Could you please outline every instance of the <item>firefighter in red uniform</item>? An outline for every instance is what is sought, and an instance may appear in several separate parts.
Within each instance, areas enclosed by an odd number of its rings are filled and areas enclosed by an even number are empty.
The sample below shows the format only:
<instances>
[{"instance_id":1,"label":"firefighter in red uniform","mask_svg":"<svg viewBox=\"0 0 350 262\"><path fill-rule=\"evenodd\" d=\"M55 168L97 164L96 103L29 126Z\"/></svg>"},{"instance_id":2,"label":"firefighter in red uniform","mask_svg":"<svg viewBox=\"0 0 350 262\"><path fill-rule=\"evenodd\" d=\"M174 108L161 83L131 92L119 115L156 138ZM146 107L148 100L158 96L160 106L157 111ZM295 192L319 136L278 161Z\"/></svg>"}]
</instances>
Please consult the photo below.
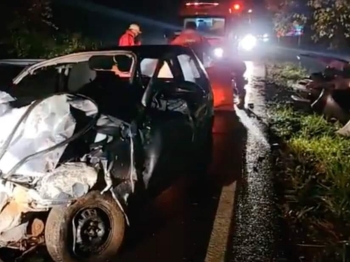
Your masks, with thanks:
<instances>
[{"instance_id":1,"label":"firefighter in red uniform","mask_svg":"<svg viewBox=\"0 0 350 262\"><path fill-rule=\"evenodd\" d=\"M203 60L203 53L208 53L210 48L210 45L206 38L201 35L197 30L197 27L195 22L187 22L185 26L185 28L175 39L170 42L171 45L179 45L191 47L195 52L200 59L202 62Z\"/></svg>"},{"instance_id":2,"label":"firefighter in red uniform","mask_svg":"<svg viewBox=\"0 0 350 262\"><path fill-rule=\"evenodd\" d=\"M140 27L136 24L132 24L128 27L130 28L120 37L119 42L119 46L136 46L141 45L141 42L137 40L137 38L141 33Z\"/></svg>"}]
</instances>

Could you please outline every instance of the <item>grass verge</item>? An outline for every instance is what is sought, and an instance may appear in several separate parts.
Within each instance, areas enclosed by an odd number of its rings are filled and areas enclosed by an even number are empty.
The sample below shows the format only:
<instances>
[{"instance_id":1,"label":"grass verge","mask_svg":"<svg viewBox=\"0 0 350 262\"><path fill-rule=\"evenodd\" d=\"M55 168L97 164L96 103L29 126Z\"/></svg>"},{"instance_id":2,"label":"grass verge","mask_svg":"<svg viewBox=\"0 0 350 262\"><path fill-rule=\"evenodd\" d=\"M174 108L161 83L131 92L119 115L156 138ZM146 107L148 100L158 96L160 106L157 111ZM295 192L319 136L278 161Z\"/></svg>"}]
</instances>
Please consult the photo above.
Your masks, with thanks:
<instances>
[{"instance_id":1,"label":"grass verge","mask_svg":"<svg viewBox=\"0 0 350 262\"><path fill-rule=\"evenodd\" d=\"M274 156L276 171L276 182L280 192L280 210L289 227L289 233L300 252L300 258L304 256L304 261L343 261L346 250L343 245L350 240L350 140L336 135L335 131L340 127L338 123L329 123L321 116L296 110L285 101L289 85L305 75L305 71L290 64L280 64L268 66L268 80L275 85L267 85L268 92L273 93L274 98L269 107L271 131L279 145L274 151Z\"/></svg>"}]
</instances>

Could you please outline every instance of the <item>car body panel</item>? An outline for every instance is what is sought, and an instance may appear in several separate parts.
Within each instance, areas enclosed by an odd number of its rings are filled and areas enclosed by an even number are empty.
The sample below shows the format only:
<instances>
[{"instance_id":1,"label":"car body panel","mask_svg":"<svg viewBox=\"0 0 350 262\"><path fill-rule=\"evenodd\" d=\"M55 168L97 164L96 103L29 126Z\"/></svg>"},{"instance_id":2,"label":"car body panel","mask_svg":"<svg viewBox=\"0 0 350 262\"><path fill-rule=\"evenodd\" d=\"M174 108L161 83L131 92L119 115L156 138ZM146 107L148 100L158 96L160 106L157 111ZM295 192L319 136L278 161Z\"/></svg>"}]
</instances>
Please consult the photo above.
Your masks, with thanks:
<instances>
[{"instance_id":1,"label":"car body panel","mask_svg":"<svg viewBox=\"0 0 350 262\"><path fill-rule=\"evenodd\" d=\"M100 51L82 52L61 56L54 58L42 61L42 62L34 64L22 71L13 81L14 84L18 84L23 78L30 74L32 74L36 71L42 68L47 67L63 64L74 63L85 62L89 60L91 56L103 55L110 56L119 54L123 54L126 52L121 52L117 50L111 50L107 51ZM131 51L129 55L132 55Z\"/></svg>"},{"instance_id":2,"label":"car body panel","mask_svg":"<svg viewBox=\"0 0 350 262\"><path fill-rule=\"evenodd\" d=\"M2 64L15 65L24 66L28 66L41 62L46 60L44 59L1 59L0 61L0 65Z\"/></svg>"},{"instance_id":3,"label":"car body panel","mask_svg":"<svg viewBox=\"0 0 350 262\"><path fill-rule=\"evenodd\" d=\"M214 113L213 106L213 95L207 73L201 63L190 48L165 45L158 46L120 47L107 48L97 51L76 53L47 60L30 66L14 79L14 84L19 84L26 76L35 74L41 69L54 66L58 67L70 64L76 64L88 61L93 56L112 56L120 54L129 54L136 60L132 67L134 71L139 70L138 66L144 58L155 59L165 58L173 71L178 71L173 81L182 81L187 80L188 70L182 70L179 56L185 56L193 61L192 65L199 73L198 82L194 81L200 87L199 94L196 99L184 97L166 99L162 102L165 107L158 105L147 112L145 126L141 131L143 137L148 137L149 143L146 149L146 166L143 177L145 184L155 188L162 180L168 178L163 174L174 175L180 173L180 168L184 172L186 167L192 160L193 152L190 146L208 125ZM87 95L98 103L102 114L109 115L130 123L137 118L139 101L144 92L136 78L128 84L124 83L119 89L113 88L105 88L93 90ZM176 165L170 164L172 160L179 160ZM136 94L135 87L139 89L140 95ZM125 99L127 97L135 97L131 100Z\"/></svg>"},{"instance_id":4,"label":"car body panel","mask_svg":"<svg viewBox=\"0 0 350 262\"><path fill-rule=\"evenodd\" d=\"M65 212L64 208L72 203L76 204L90 192L97 190L99 195L109 191L128 222L133 200L145 200L149 196L156 196L179 176L186 175L193 175L193 168L198 168L196 158L205 158L202 145L206 145L208 138L207 134L212 131L213 103L213 95L208 76L202 65L191 49L173 46L144 46L142 47L118 48L112 50L77 53L43 61L26 68L14 80L14 89L27 88L28 79L43 75L24 96L36 90L38 83L47 88L55 82L55 88L43 95L43 100L33 98L25 102L24 107L36 106L50 97L75 96L80 103L87 98L98 108L92 118L87 112L81 112L80 106L65 105L68 111L63 111L63 101L69 101L62 97L59 103L48 102L49 106L56 105L56 109L49 115L59 117L57 111L62 111L75 125L72 135L63 136L68 144L56 165L51 168L57 172L48 173L45 168L41 175L48 178L40 180L34 179L23 180L24 174L7 172L9 183L16 183L17 178L20 182L20 198L10 198L16 209L0 212L1 219L12 222L6 233L15 233L18 225L21 230L14 241L0 232L2 236L1 247L23 248L28 238L32 246L41 243L42 238L30 239L30 228L42 212L52 211L57 204ZM115 57L121 54L133 59L127 76L122 76L111 69L122 65L122 61ZM109 62L112 55L115 64L108 64L112 68L93 66L90 57L103 55ZM33 204L29 191L34 190L43 192L45 198L41 206ZM146 57L157 62L154 69L151 62L148 74L143 74L141 63ZM75 73L87 82L72 81L80 88L69 90L70 80ZM61 198L54 200L62 195L54 191L55 186L59 187L61 192L75 192L76 186L80 194L66 194ZM93 70L96 76L92 79L86 78L85 73ZM19 206L30 201L30 208ZM78 164L69 171L67 167L74 163ZM30 138L32 142L40 139L34 135ZM23 185L34 182L36 184L27 188ZM48 76L58 80L49 83ZM42 107L42 114L47 115L47 109ZM60 221L65 225L74 221ZM55 74L46 75L48 69ZM44 227L48 221L40 221ZM77 70L82 64L84 71ZM22 97L15 97L17 103ZM81 183L84 190L79 189ZM33 119L32 124L38 125ZM49 149L55 150L55 145ZM50 131L45 129L46 135ZM31 216L24 216L30 212ZM36 188L37 184L43 187ZM33 201L37 204L42 202Z\"/></svg>"}]
</instances>

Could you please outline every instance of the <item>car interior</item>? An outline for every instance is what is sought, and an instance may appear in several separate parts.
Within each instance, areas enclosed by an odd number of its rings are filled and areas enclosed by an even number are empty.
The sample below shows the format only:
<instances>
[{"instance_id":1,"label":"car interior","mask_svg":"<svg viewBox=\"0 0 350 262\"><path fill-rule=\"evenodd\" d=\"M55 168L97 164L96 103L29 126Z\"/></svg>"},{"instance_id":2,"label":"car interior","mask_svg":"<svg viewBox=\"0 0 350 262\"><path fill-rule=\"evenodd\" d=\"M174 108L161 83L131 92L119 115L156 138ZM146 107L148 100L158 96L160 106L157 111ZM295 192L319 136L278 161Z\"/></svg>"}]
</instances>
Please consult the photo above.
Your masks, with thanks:
<instances>
[{"instance_id":1,"label":"car interior","mask_svg":"<svg viewBox=\"0 0 350 262\"><path fill-rule=\"evenodd\" d=\"M73 93L79 93L91 97L100 105L102 111L109 112L112 116L115 111L125 112L123 116L117 115L113 116L120 117L124 120L127 121L137 114L137 107L141 100L142 96L154 73L159 60L158 58L143 58L140 63L137 69L134 82L130 85L131 70L133 58L126 55L108 56L109 55L92 56L88 61L72 64L63 64L49 67L38 70L35 74L26 76L19 84L12 88L10 93L20 101L19 106L27 104L36 99L42 98L54 93L67 91ZM174 82L175 76L170 66L171 60L165 60L156 78L158 83L170 84ZM194 80L198 77L196 72L192 72L191 65L181 68L184 74L186 80ZM164 108L164 102L161 106L161 99L157 99L153 107ZM188 64L183 56L179 56L179 59L183 65ZM173 70L178 68L173 66ZM120 106L120 110L115 109Z\"/></svg>"},{"instance_id":2,"label":"car interior","mask_svg":"<svg viewBox=\"0 0 350 262\"><path fill-rule=\"evenodd\" d=\"M142 86L137 82L130 84L130 77L121 77L111 69L116 64L121 72L130 72L131 66L129 61L123 57L116 58L108 57L93 57L86 63L81 63L72 67L67 82L67 86L69 91L83 94L92 98L99 104L101 112L122 120L129 123L138 113L138 106L146 87L156 71L159 59L145 58L141 61L139 74L141 74ZM146 158L153 155L161 149L162 158L150 165L146 165L146 169L143 174L144 183L153 187L158 184L160 180L166 179L163 174L165 173L170 174L170 169L166 173L167 168L174 167L166 161L172 158L173 154L184 155L184 146L180 143L175 146L171 142L181 137L186 141L192 141L192 126L188 124L187 118L181 113L176 111L166 112L158 110L154 110L152 114L154 116L152 129L156 134L160 134L161 142L157 140L145 148ZM167 61L160 68L157 79L164 83L174 81L174 76ZM72 151L83 147L72 144L69 148L71 153L64 156L80 154ZM184 169L187 164L178 157L179 161L176 165L178 170ZM85 75L79 79L78 75ZM180 129L181 136L177 133ZM181 100L179 104L185 104ZM176 169L171 171L175 173ZM89 71L89 73L83 73Z\"/></svg>"},{"instance_id":3,"label":"car interior","mask_svg":"<svg viewBox=\"0 0 350 262\"><path fill-rule=\"evenodd\" d=\"M157 69L159 58L143 58L136 73L137 77L133 84L129 81L133 60L128 56L100 56L92 57L87 61L74 64L63 64L42 69L33 75L29 75L22 80L16 88L23 95L31 97L27 104L36 99L59 92L66 91L85 95L96 101L102 114L114 117L129 124L139 113L140 103L145 90ZM161 111L152 107L150 112L154 121L152 131L161 134L161 143L157 141L148 146L145 153L150 157L160 150L162 157L156 164L147 166L144 176L146 184L156 185L158 181L167 178L162 174L179 173L187 165L180 156L185 154L185 149L189 150L188 144L193 140L192 124L189 124L189 117L175 108L188 105L183 99L174 99L174 101L165 101L173 104L172 109ZM79 139L69 144L60 160L64 162L87 152L96 131L94 127L91 133L91 137L84 136L84 141ZM176 76L172 70L170 61L166 60L160 69L156 78L162 83L174 83ZM85 126L88 120L77 110L72 109L72 114L77 120L76 132ZM185 66L182 70L187 78L191 80L191 69ZM175 155L178 160L176 168L168 163L168 159L173 159ZM171 143L174 141L187 141L183 143Z\"/></svg>"}]
</instances>

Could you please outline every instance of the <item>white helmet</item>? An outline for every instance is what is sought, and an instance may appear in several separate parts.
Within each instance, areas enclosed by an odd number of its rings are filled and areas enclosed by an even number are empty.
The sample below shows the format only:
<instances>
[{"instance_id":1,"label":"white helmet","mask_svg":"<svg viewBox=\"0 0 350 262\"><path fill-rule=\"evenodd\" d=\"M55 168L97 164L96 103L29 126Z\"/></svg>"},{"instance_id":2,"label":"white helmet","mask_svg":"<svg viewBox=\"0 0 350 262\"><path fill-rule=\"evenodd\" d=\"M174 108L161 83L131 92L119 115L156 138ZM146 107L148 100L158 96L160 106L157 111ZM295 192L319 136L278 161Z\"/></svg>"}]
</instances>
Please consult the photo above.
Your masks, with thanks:
<instances>
[{"instance_id":1,"label":"white helmet","mask_svg":"<svg viewBox=\"0 0 350 262\"><path fill-rule=\"evenodd\" d=\"M129 27L129 30L131 30L137 33L137 34L141 34L141 31L139 25L135 24L131 24Z\"/></svg>"}]
</instances>

